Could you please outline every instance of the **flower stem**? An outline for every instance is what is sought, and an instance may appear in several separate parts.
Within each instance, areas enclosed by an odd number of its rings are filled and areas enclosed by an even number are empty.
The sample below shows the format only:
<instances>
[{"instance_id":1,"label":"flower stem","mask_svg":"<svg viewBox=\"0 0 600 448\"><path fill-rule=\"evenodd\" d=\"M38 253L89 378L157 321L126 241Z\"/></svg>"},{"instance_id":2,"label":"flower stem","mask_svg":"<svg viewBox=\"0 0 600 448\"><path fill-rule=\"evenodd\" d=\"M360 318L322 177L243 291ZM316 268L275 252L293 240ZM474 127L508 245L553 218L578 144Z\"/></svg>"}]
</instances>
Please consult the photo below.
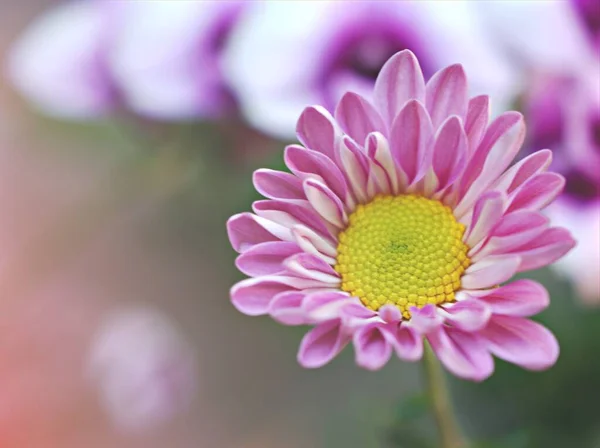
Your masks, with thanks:
<instances>
[{"instance_id":1,"label":"flower stem","mask_svg":"<svg viewBox=\"0 0 600 448\"><path fill-rule=\"evenodd\" d=\"M440 440L440 448L466 448L466 443L462 436L454 415L450 398L441 366L429 344L425 344L425 348L423 364L430 403L437 426Z\"/></svg>"}]
</instances>

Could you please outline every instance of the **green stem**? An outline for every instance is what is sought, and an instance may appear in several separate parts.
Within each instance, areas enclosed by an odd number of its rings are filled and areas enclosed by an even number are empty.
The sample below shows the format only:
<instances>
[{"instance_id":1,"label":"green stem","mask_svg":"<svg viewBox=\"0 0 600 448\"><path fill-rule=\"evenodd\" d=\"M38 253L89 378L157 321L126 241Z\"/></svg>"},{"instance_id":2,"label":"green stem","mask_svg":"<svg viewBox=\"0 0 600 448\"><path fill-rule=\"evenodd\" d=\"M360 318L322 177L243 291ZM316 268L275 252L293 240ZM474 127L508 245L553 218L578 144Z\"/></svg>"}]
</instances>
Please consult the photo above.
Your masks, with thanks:
<instances>
[{"instance_id":1,"label":"green stem","mask_svg":"<svg viewBox=\"0 0 600 448\"><path fill-rule=\"evenodd\" d=\"M446 384L443 371L437 359L430 346L426 343L424 355L423 363L429 398L433 413L438 429L440 441L440 448L466 448L466 443L462 436L453 413L451 401Z\"/></svg>"}]
</instances>

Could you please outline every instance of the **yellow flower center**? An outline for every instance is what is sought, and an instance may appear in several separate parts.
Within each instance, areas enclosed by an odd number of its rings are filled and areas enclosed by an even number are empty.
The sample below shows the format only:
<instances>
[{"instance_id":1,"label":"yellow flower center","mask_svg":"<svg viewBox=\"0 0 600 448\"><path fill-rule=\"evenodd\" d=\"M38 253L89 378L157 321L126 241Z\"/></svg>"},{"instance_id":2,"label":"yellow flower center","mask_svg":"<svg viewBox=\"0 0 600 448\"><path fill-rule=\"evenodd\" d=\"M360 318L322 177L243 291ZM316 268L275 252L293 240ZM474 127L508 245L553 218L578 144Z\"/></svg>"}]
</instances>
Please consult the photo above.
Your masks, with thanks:
<instances>
[{"instance_id":1,"label":"yellow flower center","mask_svg":"<svg viewBox=\"0 0 600 448\"><path fill-rule=\"evenodd\" d=\"M467 253L469 248L462 240L465 229L464 225L456 221L450 208L438 201L414 195L379 196L366 205L359 205L349 217L348 227L340 234L335 270L341 275L342 282L341 289L359 298L366 307L375 310L386 304L396 305L406 319L410 318L409 307L416 306L421 307L429 303L438 305L455 301L454 295L461 285L460 278L470 263Z\"/></svg>"}]
</instances>

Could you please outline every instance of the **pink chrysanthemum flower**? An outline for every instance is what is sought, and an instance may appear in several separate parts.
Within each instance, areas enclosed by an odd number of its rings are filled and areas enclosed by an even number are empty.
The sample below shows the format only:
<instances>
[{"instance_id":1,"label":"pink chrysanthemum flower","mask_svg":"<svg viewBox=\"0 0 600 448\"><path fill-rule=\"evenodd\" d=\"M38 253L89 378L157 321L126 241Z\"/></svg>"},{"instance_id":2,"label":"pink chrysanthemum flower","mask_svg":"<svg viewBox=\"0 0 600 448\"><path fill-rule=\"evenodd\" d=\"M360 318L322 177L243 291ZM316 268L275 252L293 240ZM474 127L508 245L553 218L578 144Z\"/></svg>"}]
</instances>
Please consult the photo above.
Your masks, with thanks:
<instances>
[{"instance_id":1,"label":"pink chrysanthemum flower","mask_svg":"<svg viewBox=\"0 0 600 448\"><path fill-rule=\"evenodd\" d=\"M462 66L454 65L437 72L426 85L416 57L408 50L395 54L383 67L374 86L373 104L354 93L347 93L338 103L334 118L319 106L306 108L297 124L298 137L304 145L287 146L284 160L293 174L262 169L254 174L255 188L268 199L253 203L254 213L237 214L228 221L229 239L238 253L237 267L252 278L241 281L231 289L234 307L247 315L269 315L286 325L315 325L304 337L297 357L301 365L311 368L323 366L352 341L358 365L370 369L380 369L394 353L401 359L412 361L422 358L424 338L448 370L459 377L482 381L494 371L493 355L531 370L546 369L556 361L559 350L555 337L545 328L527 318L548 306L548 293L541 284L525 279L502 285L518 272L539 268L555 261L575 245L567 230L551 226L539 211L561 192L565 181L560 175L546 171L552 156L548 149L534 153L507 170L524 139L525 127L521 114L508 111L489 123L489 99L485 95L468 99L466 77Z\"/></svg>"}]
</instances>

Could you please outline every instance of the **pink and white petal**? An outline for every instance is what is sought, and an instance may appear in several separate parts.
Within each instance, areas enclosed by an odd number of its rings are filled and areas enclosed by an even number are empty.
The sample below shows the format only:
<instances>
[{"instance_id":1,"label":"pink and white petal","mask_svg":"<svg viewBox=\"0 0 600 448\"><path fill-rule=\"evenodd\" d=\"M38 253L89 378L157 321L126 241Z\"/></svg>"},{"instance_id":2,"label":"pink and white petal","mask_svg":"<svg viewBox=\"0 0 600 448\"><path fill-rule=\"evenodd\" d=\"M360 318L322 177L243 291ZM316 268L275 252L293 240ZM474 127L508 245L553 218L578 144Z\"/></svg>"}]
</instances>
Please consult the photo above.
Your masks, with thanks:
<instances>
[{"instance_id":1,"label":"pink and white petal","mask_svg":"<svg viewBox=\"0 0 600 448\"><path fill-rule=\"evenodd\" d=\"M272 300L277 294L294 289L287 284L278 280L278 276L264 276L266 277L252 278L240 281L232 287L230 294L233 305L241 312L247 315L254 316L267 314Z\"/></svg>"},{"instance_id":2,"label":"pink and white petal","mask_svg":"<svg viewBox=\"0 0 600 448\"><path fill-rule=\"evenodd\" d=\"M344 326L349 329L355 329L376 321L382 323L378 316L377 312L365 307L358 298L354 297L345 303L340 310L340 315Z\"/></svg>"},{"instance_id":3,"label":"pink and white petal","mask_svg":"<svg viewBox=\"0 0 600 448\"><path fill-rule=\"evenodd\" d=\"M542 234L548 226L549 222L548 218L538 212L526 210L518 210L504 216L491 233L491 236L480 249L468 253L473 262L489 255L508 253L512 252L516 248L522 246L536 238Z\"/></svg>"},{"instance_id":4,"label":"pink and white petal","mask_svg":"<svg viewBox=\"0 0 600 448\"><path fill-rule=\"evenodd\" d=\"M341 145L338 145L339 153L339 162L345 174L347 182L356 198L359 203L365 203L370 199L368 190L369 170L369 161L366 154L358 146L353 140L346 136L343 136Z\"/></svg>"},{"instance_id":5,"label":"pink and white petal","mask_svg":"<svg viewBox=\"0 0 600 448\"><path fill-rule=\"evenodd\" d=\"M459 63L445 68L435 73L427 83L426 88L426 106L432 121L435 130L451 115L456 115L462 119L466 117L468 104L467 79L463 67Z\"/></svg>"},{"instance_id":6,"label":"pink and white petal","mask_svg":"<svg viewBox=\"0 0 600 448\"><path fill-rule=\"evenodd\" d=\"M361 367L373 371L381 369L390 359L392 352L392 345L391 340L393 336L383 328L381 323L373 323L359 328L354 332L353 339L356 363Z\"/></svg>"},{"instance_id":7,"label":"pink and white petal","mask_svg":"<svg viewBox=\"0 0 600 448\"><path fill-rule=\"evenodd\" d=\"M403 317L400 310L397 306L388 304L381 307L378 311L379 317L384 321L388 323L397 323L402 321Z\"/></svg>"},{"instance_id":8,"label":"pink and white petal","mask_svg":"<svg viewBox=\"0 0 600 448\"><path fill-rule=\"evenodd\" d=\"M319 215L328 222L342 230L347 224L348 217L345 211L344 205L339 197L323 183L313 179L306 179L303 184L305 193L310 203Z\"/></svg>"},{"instance_id":9,"label":"pink and white petal","mask_svg":"<svg viewBox=\"0 0 600 448\"><path fill-rule=\"evenodd\" d=\"M436 136L433 151L432 167L438 182L437 191L441 190L452 184L464 169L468 154L467 137L463 129L461 121L458 116L451 116L442 124Z\"/></svg>"},{"instance_id":10,"label":"pink and white petal","mask_svg":"<svg viewBox=\"0 0 600 448\"><path fill-rule=\"evenodd\" d=\"M335 258L337 255L337 251L336 246L332 245L327 239L305 226L299 225L293 227L291 231L293 239L301 248L304 251L311 254L319 256L330 265L335 264Z\"/></svg>"},{"instance_id":11,"label":"pink and white petal","mask_svg":"<svg viewBox=\"0 0 600 448\"><path fill-rule=\"evenodd\" d=\"M471 298L466 298L443 307L441 312L447 322L451 323L452 326L464 331L469 332L477 331L486 326L492 314L492 309L484 302Z\"/></svg>"},{"instance_id":12,"label":"pink and white petal","mask_svg":"<svg viewBox=\"0 0 600 448\"><path fill-rule=\"evenodd\" d=\"M415 100L410 100L402 109L392 124L390 135L391 152L398 168L406 175L407 183L410 185L420 180L430 167L432 155L433 129L429 115L421 103Z\"/></svg>"},{"instance_id":13,"label":"pink and white petal","mask_svg":"<svg viewBox=\"0 0 600 448\"><path fill-rule=\"evenodd\" d=\"M380 133L371 133L367 138L366 143L366 147L368 155L373 164L372 169L372 173L375 177L381 192L385 194L392 192L396 195L399 191L399 183L398 179L399 175L397 172L395 164L389 145L388 140ZM403 185L407 186L406 180Z\"/></svg>"},{"instance_id":14,"label":"pink and white petal","mask_svg":"<svg viewBox=\"0 0 600 448\"><path fill-rule=\"evenodd\" d=\"M520 265L521 261L519 256L511 254L505 255L492 255L484 258L476 262L467 269L461 280L461 285L463 289L483 289L492 287L504 282L511 278L517 271Z\"/></svg>"},{"instance_id":15,"label":"pink and white petal","mask_svg":"<svg viewBox=\"0 0 600 448\"><path fill-rule=\"evenodd\" d=\"M350 340L350 336L344 332L340 324L339 320L334 320L322 323L314 328L305 335L301 343L297 357L299 363L306 368L315 368L322 367L333 359L336 355L340 353Z\"/></svg>"},{"instance_id":16,"label":"pink and white petal","mask_svg":"<svg viewBox=\"0 0 600 448\"><path fill-rule=\"evenodd\" d=\"M331 242L335 242L335 229L328 225L314 209L308 200L262 200L253 202L252 207L255 214L290 229L296 225L304 225L323 235L327 236Z\"/></svg>"},{"instance_id":17,"label":"pink and white petal","mask_svg":"<svg viewBox=\"0 0 600 448\"><path fill-rule=\"evenodd\" d=\"M271 199L287 199L294 200L305 199L302 187L302 181L296 176L290 173L267 169L258 169L253 174L253 183L257 191L264 196Z\"/></svg>"},{"instance_id":18,"label":"pink and white petal","mask_svg":"<svg viewBox=\"0 0 600 448\"><path fill-rule=\"evenodd\" d=\"M294 174L303 180L310 179L316 179L326 184L341 200L345 201L347 196L347 186L343 175L336 164L331 159L316 151L310 150L298 145L290 145L285 148L284 159L286 164Z\"/></svg>"},{"instance_id":19,"label":"pink and white petal","mask_svg":"<svg viewBox=\"0 0 600 448\"><path fill-rule=\"evenodd\" d=\"M543 370L552 366L557 360L559 353L559 345L553 334L543 326L526 318L496 315L490 321L488 326L479 333L485 341L488 348L495 356L530 370Z\"/></svg>"},{"instance_id":20,"label":"pink and white petal","mask_svg":"<svg viewBox=\"0 0 600 448\"><path fill-rule=\"evenodd\" d=\"M337 287L340 283L340 278L336 271L327 263L320 258L314 255L306 253L301 253L293 255L286 259L283 264L288 271L301 277L317 280L332 287Z\"/></svg>"},{"instance_id":21,"label":"pink and white petal","mask_svg":"<svg viewBox=\"0 0 600 448\"><path fill-rule=\"evenodd\" d=\"M519 272L541 268L554 262L563 256L573 248L576 244L569 231L563 228L556 227L546 229L541 235L523 246L513 250L512 252L518 255L522 260L519 268Z\"/></svg>"},{"instance_id":22,"label":"pink and white petal","mask_svg":"<svg viewBox=\"0 0 600 448\"><path fill-rule=\"evenodd\" d=\"M422 335L427 334L438 329L443 323L444 319L438 312L437 307L431 304L428 304L421 308L415 307L417 306L410 307L411 319L410 323L412 328Z\"/></svg>"},{"instance_id":23,"label":"pink and white petal","mask_svg":"<svg viewBox=\"0 0 600 448\"><path fill-rule=\"evenodd\" d=\"M374 103L376 107L381 113L385 121L390 125L394 120L407 101L414 99L424 103L425 101L425 84L422 72L417 59L413 53L409 50L403 50L390 58L383 66L376 80L374 88Z\"/></svg>"},{"instance_id":24,"label":"pink and white petal","mask_svg":"<svg viewBox=\"0 0 600 448\"><path fill-rule=\"evenodd\" d=\"M489 290L477 291L465 291L466 295L471 295L486 303L491 309L494 314L528 317L537 314L548 306L550 302L548 291L540 283L527 279L521 279L500 287Z\"/></svg>"},{"instance_id":25,"label":"pink and white petal","mask_svg":"<svg viewBox=\"0 0 600 448\"><path fill-rule=\"evenodd\" d=\"M375 132L379 132L386 134L386 126L382 118L373 105L364 98L358 94L353 92L347 92L341 99L338 104L335 111L335 118L342 128L355 142L360 143L364 142L368 134Z\"/></svg>"},{"instance_id":26,"label":"pink and white petal","mask_svg":"<svg viewBox=\"0 0 600 448\"><path fill-rule=\"evenodd\" d=\"M396 338L394 346L397 356L401 359L407 361L416 361L422 358L423 352L423 338L415 329L408 325L401 324L398 327L396 334Z\"/></svg>"},{"instance_id":27,"label":"pink and white petal","mask_svg":"<svg viewBox=\"0 0 600 448\"><path fill-rule=\"evenodd\" d=\"M247 212L232 216L227 222L227 228L229 239L233 247L238 253L242 253L248 250L255 245L263 243L282 240L287 241L291 241L292 237L290 229L263 218L257 216L251 213Z\"/></svg>"},{"instance_id":28,"label":"pink and white petal","mask_svg":"<svg viewBox=\"0 0 600 448\"><path fill-rule=\"evenodd\" d=\"M552 161L552 151L545 149L536 152L526 157L507 170L497 181L492 184L492 189L500 191L504 191L507 195L511 193L525 182L535 175L546 171Z\"/></svg>"},{"instance_id":29,"label":"pink and white petal","mask_svg":"<svg viewBox=\"0 0 600 448\"><path fill-rule=\"evenodd\" d=\"M479 144L487 126L490 115L490 103L488 95L480 95L469 100L466 118L464 126L468 142L468 153L469 155L473 153Z\"/></svg>"},{"instance_id":30,"label":"pink and white petal","mask_svg":"<svg viewBox=\"0 0 600 448\"><path fill-rule=\"evenodd\" d=\"M237 268L246 275L255 277L257 276L274 274L283 272L284 268L283 263L290 256L301 252L301 248L294 242L274 241L272 242L267 242L255 245L237 257L236 264Z\"/></svg>"},{"instance_id":31,"label":"pink and white petal","mask_svg":"<svg viewBox=\"0 0 600 448\"><path fill-rule=\"evenodd\" d=\"M340 133L334 119L326 109L320 106L311 106L304 109L298 120L296 130L298 138L306 147L319 152L323 154L334 161L334 150L337 139Z\"/></svg>"},{"instance_id":32,"label":"pink and white petal","mask_svg":"<svg viewBox=\"0 0 600 448\"><path fill-rule=\"evenodd\" d=\"M484 194L476 201L470 223L463 241L470 247L473 248L482 241L489 236L493 228L498 224L502 217L506 199L504 195L499 192L493 191Z\"/></svg>"},{"instance_id":33,"label":"pink and white petal","mask_svg":"<svg viewBox=\"0 0 600 448\"><path fill-rule=\"evenodd\" d=\"M494 370L494 361L480 337L475 333L466 333L459 330L446 327L438 330L427 335L427 338L434 352L438 358L447 369L456 376L466 379L476 381L482 381L490 376Z\"/></svg>"},{"instance_id":34,"label":"pink and white petal","mask_svg":"<svg viewBox=\"0 0 600 448\"><path fill-rule=\"evenodd\" d=\"M303 325L307 323L307 320L302 305L305 295L305 293L298 291L288 291L277 294L270 303L268 312L271 317L278 322L287 325Z\"/></svg>"},{"instance_id":35,"label":"pink and white petal","mask_svg":"<svg viewBox=\"0 0 600 448\"><path fill-rule=\"evenodd\" d=\"M494 120L487 129L478 147L473 154L460 180L459 197L460 201L454 210L455 216L459 219L466 215L479 195L504 171L511 162L522 145L525 134L525 127L523 116L517 112L506 112Z\"/></svg>"},{"instance_id":36,"label":"pink and white petal","mask_svg":"<svg viewBox=\"0 0 600 448\"><path fill-rule=\"evenodd\" d=\"M545 172L534 176L520 186L509 198L509 205L507 211L509 213L516 210L523 209L540 210L546 206L556 198L563 190L565 183L564 177L559 174L551 172Z\"/></svg>"},{"instance_id":37,"label":"pink and white petal","mask_svg":"<svg viewBox=\"0 0 600 448\"><path fill-rule=\"evenodd\" d=\"M305 298L302 304L302 308L306 316L313 322L322 322L334 319L339 319L342 315L342 311L347 305L359 303L357 299L344 292L337 290L319 291L308 294Z\"/></svg>"}]
</instances>

